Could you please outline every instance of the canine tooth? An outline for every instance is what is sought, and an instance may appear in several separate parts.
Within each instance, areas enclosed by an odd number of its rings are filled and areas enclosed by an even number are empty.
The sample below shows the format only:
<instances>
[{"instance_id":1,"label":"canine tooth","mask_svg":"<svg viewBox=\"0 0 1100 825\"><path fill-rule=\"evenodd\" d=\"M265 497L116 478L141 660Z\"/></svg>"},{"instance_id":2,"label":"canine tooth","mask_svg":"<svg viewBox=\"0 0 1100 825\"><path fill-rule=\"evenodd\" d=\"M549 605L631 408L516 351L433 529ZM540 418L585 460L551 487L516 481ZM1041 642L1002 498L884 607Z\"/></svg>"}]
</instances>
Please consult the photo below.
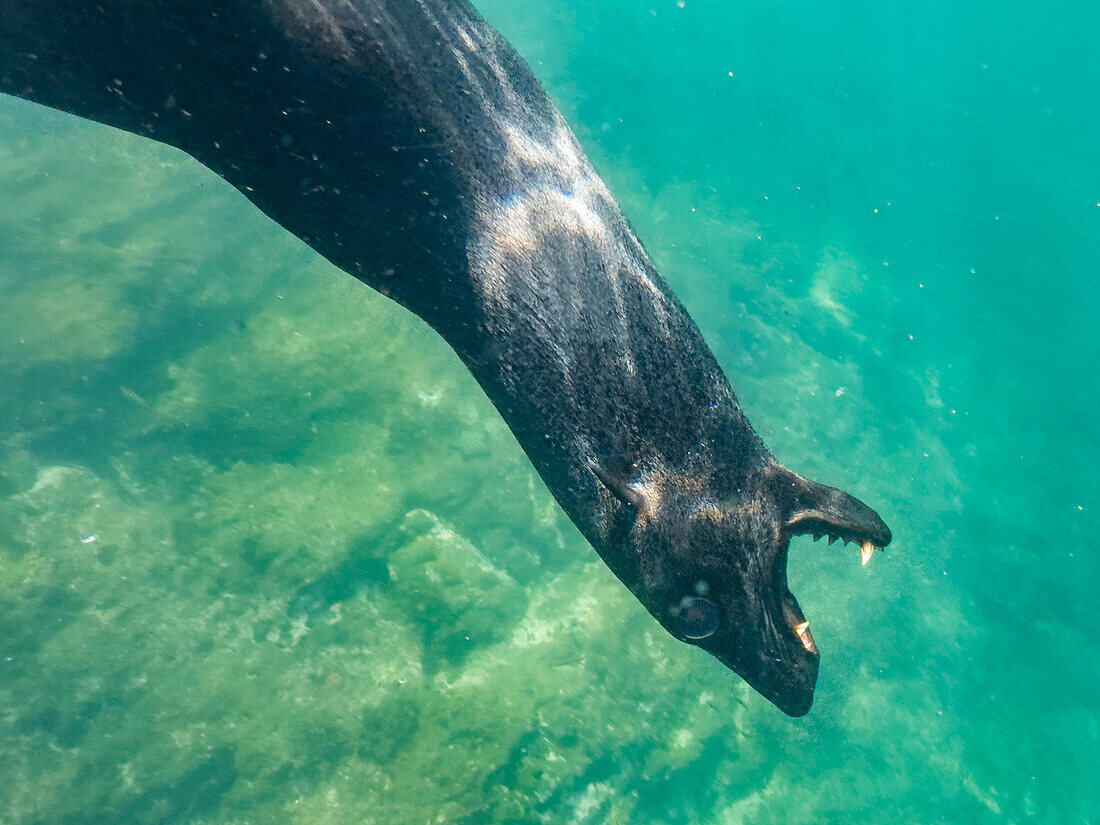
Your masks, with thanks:
<instances>
[{"instance_id":1,"label":"canine tooth","mask_svg":"<svg viewBox=\"0 0 1100 825\"><path fill-rule=\"evenodd\" d=\"M812 638L809 634L808 629L809 621L805 621L795 627L797 633L804 648L809 652L813 652L814 648Z\"/></svg>"},{"instance_id":2,"label":"canine tooth","mask_svg":"<svg viewBox=\"0 0 1100 825\"><path fill-rule=\"evenodd\" d=\"M822 538L822 534L818 533L814 533L813 536L813 541L815 542L821 539Z\"/></svg>"},{"instance_id":3,"label":"canine tooth","mask_svg":"<svg viewBox=\"0 0 1100 825\"><path fill-rule=\"evenodd\" d=\"M862 565L866 565L871 559L875 547L873 543L868 541L862 543L861 548L861 561Z\"/></svg>"},{"instance_id":4,"label":"canine tooth","mask_svg":"<svg viewBox=\"0 0 1100 825\"><path fill-rule=\"evenodd\" d=\"M828 543L831 545L837 541L839 537L830 534Z\"/></svg>"}]
</instances>

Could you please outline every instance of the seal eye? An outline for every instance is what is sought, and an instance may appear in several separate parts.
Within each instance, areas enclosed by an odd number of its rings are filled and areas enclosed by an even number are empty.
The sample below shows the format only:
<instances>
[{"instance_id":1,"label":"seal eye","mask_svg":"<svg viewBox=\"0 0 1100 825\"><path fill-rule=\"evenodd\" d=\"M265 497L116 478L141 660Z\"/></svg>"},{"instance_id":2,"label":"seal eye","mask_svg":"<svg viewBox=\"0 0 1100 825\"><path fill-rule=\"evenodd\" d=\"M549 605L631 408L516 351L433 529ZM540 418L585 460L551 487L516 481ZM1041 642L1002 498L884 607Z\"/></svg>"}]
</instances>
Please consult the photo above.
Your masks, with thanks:
<instances>
[{"instance_id":1,"label":"seal eye","mask_svg":"<svg viewBox=\"0 0 1100 825\"><path fill-rule=\"evenodd\" d=\"M714 634L718 627L719 621L719 612L717 606L707 598L696 595L684 597L672 611L678 622L681 635L685 638L693 640L702 640Z\"/></svg>"}]
</instances>

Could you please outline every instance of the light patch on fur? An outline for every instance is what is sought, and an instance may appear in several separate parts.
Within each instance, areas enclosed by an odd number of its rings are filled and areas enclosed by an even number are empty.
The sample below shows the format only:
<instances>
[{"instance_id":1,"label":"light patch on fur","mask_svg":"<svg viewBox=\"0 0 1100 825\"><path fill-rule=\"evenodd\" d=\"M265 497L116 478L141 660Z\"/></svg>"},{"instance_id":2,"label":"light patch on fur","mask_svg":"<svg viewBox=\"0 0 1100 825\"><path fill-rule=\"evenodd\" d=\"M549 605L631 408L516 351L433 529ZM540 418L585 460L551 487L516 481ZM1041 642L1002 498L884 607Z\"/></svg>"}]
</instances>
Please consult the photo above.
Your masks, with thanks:
<instances>
[{"instance_id":1,"label":"light patch on fur","mask_svg":"<svg viewBox=\"0 0 1100 825\"><path fill-rule=\"evenodd\" d=\"M554 231L564 231L597 244L606 242L606 228L599 216L583 199L575 195L551 189L535 191L526 197L518 197L501 203L494 214L494 235L499 245L507 248L512 254L519 255L534 251L544 235Z\"/></svg>"},{"instance_id":2,"label":"light patch on fur","mask_svg":"<svg viewBox=\"0 0 1100 825\"><path fill-rule=\"evenodd\" d=\"M588 186L595 184L601 196L610 199L610 195L603 183L583 159L574 137L568 132L563 123L556 123L549 142L541 143L528 132L511 123L504 123L501 130L512 154L511 160L530 171L553 169L566 179L574 179Z\"/></svg>"},{"instance_id":3,"label":"light patch on fur","mask_svg":"<svg viewBox=\"0 0 1100 825\"><path fill-rule=\"evenodd\" d=\"M456 29L463 46L468 52L474 52L477 48L477 47L467 30L460 24L456 24Z\"/></svg>"},{"instance_id":4,"label":"light patch on fur","mask_svg":"<svg viewBox=\"0 0 1100 825\"><path fill-rule=\"evenodd\" d=\"M465 99L482 110L481 123L465 138L485 167L481 187L476 190L468 255L470 282L487 309L488 334L495 318L522 318L545 350L554 354L568 381L572 363L571 330L560 314L545 315L555 307L568 314L568 307L580 305L577 279L605 293L608 340L615 342L624 374L629 378L638 373L632 344L636 307L628 308L626 297L635 284L643 288L656 324L667 329L676 308L652 277L648 259L607 188L585 156L579 143L559 113L548 107L541 95L532 95L509 70L508 45L492 30L463 21L441 19L426 0L416 0L442 48L448 51L462 77ZM578 272L562 272L557 261L575 261ZM468 120L453 124L460 133L470 128Z\"/></svg>"},{"instance_id":5,"label":"light patch on fur","mask_svg":"<svg viewBox=\"0 0 1100 825\"><path fill-rule=\"evenodd\" d=\"M719 506L709 502L701 503L691 514L689 518L709 521L715 524L719 524L723 522L725 514Z\"/></svg>"},{"instance_id":6,"label":"light patch on fur","mask_svg":"<svg viewBox=\"0 0 1100 825\"><path fill-rule=\"evenodd\" d=\"M482 230L471 250L471 268L477 288L486 304L504 307L512 300L510 280L518 271L535 280L551 278L557 273L531 271L540 251L567 238L585 246L590 265L585 277L606 279L608 299L613 310L608 320L618 327L617 340L630 340L630 322L622 294L622 276L641 284L651 296L654 315L663 322L668 316L667 298L647 274L642 249L622 218L608 189L588 162L567 125L558 116L547 133L544 124L536 124L535 129L524 129L512 122L501 122L500 131L507 150L502 160L506 179L513 183L512 191L505 197L483 197L477 209ZM628 375L637 372L630 350L622 348L623 365Z\"/></svg>"},{"instance_id":7,"label":"light patch on fur","mask_svg":"<svg viewBox=\"0 0 1100 825\"><path fill-rule=\"evenodd\" d=\"M501 45L489 32L451 21L449 27L437 18L423 0L418 1L426 17L452 52L472 97L478 101L489 121L497 124L506 150L500 160L502 173L514 186L503 198L484 194L477 211L488 236L480 251L483 298L499 303L506 302L504 260L531 252L554 231L566 231L596 246L608 264L606 270L613 278L623 268L652 294L659 317L665 315L665 298L642 264L642 247L625 222L609 190L588 161L570 128L555 110L549 121L520 94L498 56ZM488 70L497 88L488 89L472 63Z\"/></svg>"},{"instance_id":8,"label":"light patch on fur","mask_svg":"<svg viewBox=\"0 0 1100 825\"><path fill-rule=\"evenodd\" d=\"M334 14L318 0L309 0L309 4L317 14L317 18L323 25L333 44L338 46L345 57L352 55L354 51L343 30L338 23Z\"/></svg>"},{"instance_id":9,"label":"light patch on fur","mask_svg":"<svg viewBox=\"0 0 1100 825\"><path fill-rule=\"evenodd\" d=\"M539 242L537 235L564 230L584 239L603 252L608 264L613 264L616 257L630 275L638 279L663 307L662 295L632 251L623 241L625 235L632 247L641 248L625 226L611 193L584 156L573 134L561 119L556 117L549 138L540 140L540 136L511 122L502 123L501 133L509 152L505 159L510 177L516 184L516 192L509 197L487 205L486 225L493 231L499 244L506 247L516 243ZM540 232L521 231L510 238L508 233L519 228L511 217L522 212L527 230L537 223ZM606 272L617 273L620 267L609 266Z\"/></svg>"}]
</instances>

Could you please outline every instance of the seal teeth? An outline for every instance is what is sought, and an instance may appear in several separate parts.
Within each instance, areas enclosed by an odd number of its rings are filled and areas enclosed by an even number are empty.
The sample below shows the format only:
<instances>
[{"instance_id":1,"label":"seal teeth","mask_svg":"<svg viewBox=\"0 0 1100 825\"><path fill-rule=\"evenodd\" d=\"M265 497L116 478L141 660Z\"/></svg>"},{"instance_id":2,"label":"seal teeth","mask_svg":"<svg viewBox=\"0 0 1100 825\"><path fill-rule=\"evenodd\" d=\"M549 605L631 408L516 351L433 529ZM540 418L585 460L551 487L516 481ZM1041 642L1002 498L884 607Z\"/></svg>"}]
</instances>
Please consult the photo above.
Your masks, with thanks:
<instances>
[{"instance_id":1,"label":"seal teeth","mask_svg":"<svg viewBox=\"0 0 1100 825\"><path fill-rule=\"evenodd\" d=\"M815 651L813 639L809 632L809 621L803 621L794 628L804 648L808 651L813 652Z\"/></svg>"},{"instance_id":2,"label":"seal teeth","mask_svg":"<svg viewBox=\"0 0 1100 825\"><path fill-rule=\"evenodd\" d=\"M830 535L828 540L828 544L831 545L835 543L838 539L838 537L834 535Z\"/></svg>"},{"instance_id":3,"label":"seal teeth","mask_svg":"<svg viewBox=\"0 0 1100 825\"><path fill-rule=\"evenodd\" d=\"M819 533L813 533L813 541L816 542L820 540L822 538L823 534Z\"/></svg>"},{"instance_id":4,"label":"seal teeth","mask_svg":"<svg viewBox=\"0 0 1100 825\"><path fill-rule=\"evenodd\" d=\"M863 566L867 565L871 558L875 549L875 545L871 541L866 541L861 544L860 550L861 558L861 563Z\"/></svg>"}]
</instances>

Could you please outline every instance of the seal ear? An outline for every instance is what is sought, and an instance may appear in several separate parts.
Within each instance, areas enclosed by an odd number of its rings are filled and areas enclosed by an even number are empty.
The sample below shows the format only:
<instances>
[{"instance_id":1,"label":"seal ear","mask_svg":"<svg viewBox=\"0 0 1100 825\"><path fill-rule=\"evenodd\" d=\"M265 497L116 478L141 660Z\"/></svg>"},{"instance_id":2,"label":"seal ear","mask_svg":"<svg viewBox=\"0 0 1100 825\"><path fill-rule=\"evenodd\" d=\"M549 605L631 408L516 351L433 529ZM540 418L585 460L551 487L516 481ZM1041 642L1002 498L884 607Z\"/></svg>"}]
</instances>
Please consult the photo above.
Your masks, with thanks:
<instances>
[{"instance_id":1,"label":"seal ear","mask_svg":"<svg viewBox=\"0 0 1100 825\"><path fill-rule=\"evenodd\" d=\"M646 507L646 500L644 494L636 487L623 479L610 474L597 464L593 464L591 468L592 472L607 489L622 503L641 513Z\"/></svg>"},{"instance_id":2,"label":"seal ear","mask_svg":"<svg viewBox=\"0 0 1100 825\"><path fill-rule=\"evenodd\" d=\"M827 534L858 542L871 541L875 546L884 547L893 539L890 530L874 510L853 496L841 490L806 479L777 463L768 469L768 482L782 519L784 530L788 535L803 534Z\"/></svg>"}]
</instances>

